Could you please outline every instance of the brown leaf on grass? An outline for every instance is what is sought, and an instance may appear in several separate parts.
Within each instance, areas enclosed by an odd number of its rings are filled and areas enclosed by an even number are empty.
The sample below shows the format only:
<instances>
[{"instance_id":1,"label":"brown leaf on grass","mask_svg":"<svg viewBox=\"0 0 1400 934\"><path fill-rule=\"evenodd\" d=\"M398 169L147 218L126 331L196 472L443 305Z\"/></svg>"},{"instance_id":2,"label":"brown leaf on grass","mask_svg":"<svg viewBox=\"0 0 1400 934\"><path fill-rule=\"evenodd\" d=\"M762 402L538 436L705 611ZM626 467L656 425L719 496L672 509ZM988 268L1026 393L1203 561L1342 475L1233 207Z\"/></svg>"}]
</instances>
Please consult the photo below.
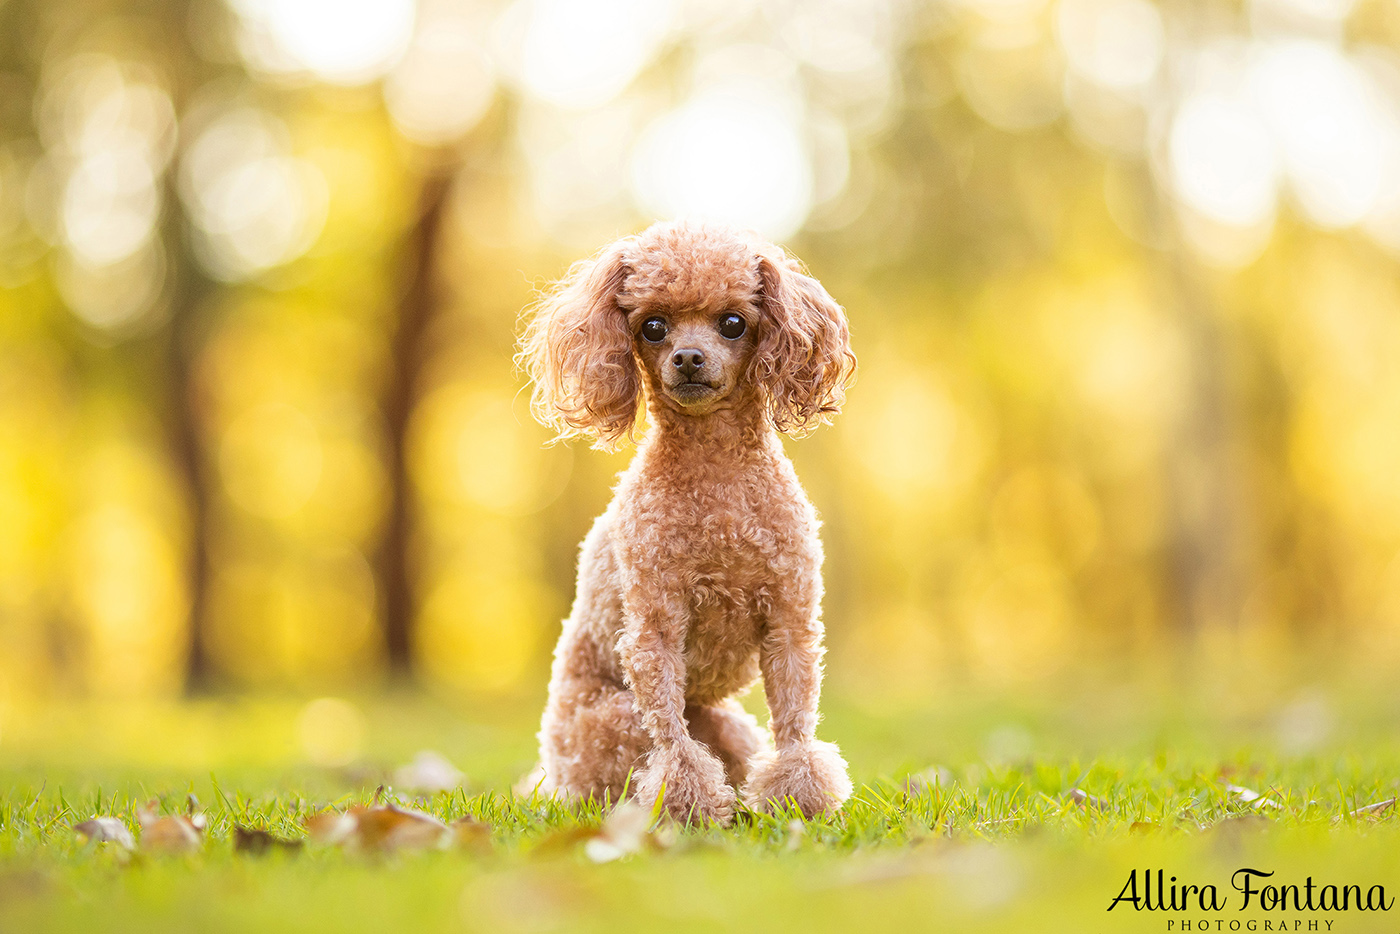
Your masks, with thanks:
<instances>
[{"instance_id":1,"label":"brown leaf on grass","mask_svg":"<svg viewBox=\"0 0 1400 934\"><path fill-rule=\"evenodd\" d=\"M552 831L543 835L530 851L532 857L552 857L574 852L578 845L593 838L598 834L595 829L588 827L572 827Z\"/></svg>"},{"instance_id":2,"label":"brown leaf on grass","mask_svg":"<svg viewBox=\"0 0 1400 934\"><path fill-rule=\"evenodd\" d=\"M450 828L439 819L423 812L399 807L392 804L371 807L355 806L342 813L324 812L308 818L304 823L312 840L320 843L367 851L384 852L447 847L453 841L454 835Z\"/></svg>"},{"instance_id":3,"label":"brown leaf on grass","mask_svg":"<svg viewBox=\"0 0 1400 934\"><path fill-rule=\"evenodd\" d=\"M652 820L651 811L632 801L627 801L611 810L598 832L585 842L585 853L593 861L599 863L609 862L640 851L645 846Z\"/></svg>"},{"instance_id":4,"label":"brown leaf on grass","mask_svg":"<svg viewBox=\"0 0 1400 934\"><path fill-rule=\"evenodd\" d=\"M330 811L324 811L304 819L303 824L313 842L325 845L343 845L356 831L357 819L349 813Z\"/></svg>"},{"instance_id":5,"label":"brown leaf on grass","mask_svg":"<svg viewBox=\"0 0 1400 934\"><path fill-rule=\"evenodd\" d=\"M303 841L280 838L264 830L244 827L240 825L234 825L234 852L262 855L271 850L280 850L286 852L298 852L305 846Z\"/></svg>"},{"instance_id":6,"label":"brown leaf on grass","mask_svg":"<svg viewBox=\"0 0 1400 934\"><path fill-rule=\"evenodd\" d=\"M1130 834L1150 834L1159 831L1160 827L1156 822L1142 821L1133 821L1129 827Z\"/></svg>"},{"instance_id":7,"label":"brown leaf on grass","mask_svg":"<svg viewBox=\"0 0 1400 934\"><path fill-rule=\"evenodd\" d=\"M452 843L462 849L482 854L489 853L492 849L492 829L490 825L471 816L465 816L453 821L449 826L452 833Z\"/></svg>"},{"instance_id":8,"label":"brown leaf on grass","mask_svg":"<svg viewBox=\"0 0 1400 934\"><path fill-rule=\"evenodd\" d=\"M187 853L199 850L202 843L202 834L183 816L165 816L157 819L143 826L141 840L143 849L154 852L171 853Z\"/></svg>"},{"instance_id":9,"label":"brown leaf on grass","mask_svg":"<svg viewBox=\"0 0 1400 934\"><path fill-rule=\"evenodd\" d=\"M389 804L381 807L369 808L351 808L351 813L356 813L357 825L356 837L359 847L370 850L387 851L422 849L445 847L451 842L452 833L444 822L426 813Z\"/></svg>"},{"instance_id":10,"label":"brown leaf on grass","mask_svg":"<svg viewBox=\"0 0 1400 934\"><path fill-rule=\"evenodd\" d=\"M73 829L92 843L113 843L126 850L133 850L136 845L128 827L119 818L98 816L74 825Z\"/></svg>"},{"instance_id":11,"label":"brown leaf on grass","mask_svg":"<svg viewBox=\"0 0 1400 934\"><path fill-rule=\"evenodd\" d=\"M1280 803L1254 790L1239 785L1227 784L1227 791L1241 802L1255 807L1282 808Z\"/></svg>"},{"instance_id":12,"label":"brown leaf on grass","mask_svg":"<svg viewBox=\"0 0 1400 934\"><path fill-rule=\"evenodd\" d=\"M1091 795L1079 788L1072 788L1067 796L1076 803L1082 805L1100 810L1105 810L1109 807L1109 803L1104 799Z\"/></svg>"},{"instance_id":13,"label":"brown leaf on grass","mask_svg":"<svg viewBox=\"0 0 1400 934\"><path fill-rule=\"evenodd\" d=\"M649 849L656 851L668 850L676 846L680 839L677 825L667 817L654 827L646 839Z\"/></svg>"},{"instance_id":14,"label":"brown leaf on grass","mask_svg":"<svg viewBox=\"0 0 1400 934\"><path fill-rule=\"evenodd\" d=\"M413 793L430 794L454 790L462 786L465 776L446 758L437 752L425 750L418 753L410 763L399 768L394 772L393 781L395 786Z\"/></svg>"},{"instance_id":15,"label":"brown leaf on grass","mask_svg":"<svg viewBox=\"0 0 1400 934\"><path fill-rule=\"evenodd\" d=\"M1389 810L1395 806L1397 801L1397 797L1392 797L1388 799L1363 806L1356 809L1351 812L1351 816L1356 817L1371 815L1373 816L1381 814Z\"/></svg>"},{"instance_id":16,"label":"brown leaf on grass","mask_svg":"<svg viewBox=\"0 0 1400 934\"><path fill-rule=\"evenodd\" d=\"M165 853L187 853L199 850L202 845L205 820L202 814L159 816L157 812L158 801L152 800L138 810L138 822L141 828L141 845L144 850Z\"/></svg>"}]
</instances>

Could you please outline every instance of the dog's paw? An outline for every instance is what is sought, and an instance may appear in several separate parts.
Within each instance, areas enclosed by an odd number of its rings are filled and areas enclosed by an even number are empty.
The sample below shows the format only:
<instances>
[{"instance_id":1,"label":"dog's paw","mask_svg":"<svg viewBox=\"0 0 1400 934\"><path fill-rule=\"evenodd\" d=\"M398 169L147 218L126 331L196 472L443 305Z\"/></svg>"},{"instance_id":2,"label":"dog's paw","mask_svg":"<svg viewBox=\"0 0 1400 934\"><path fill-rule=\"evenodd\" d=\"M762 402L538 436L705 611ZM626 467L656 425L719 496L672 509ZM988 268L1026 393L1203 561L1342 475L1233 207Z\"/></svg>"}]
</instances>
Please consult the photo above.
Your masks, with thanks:
<instances>
[{"instance_id":1,"label":"dog's paw","mask_svg":"<svg viewBox=\"0 0 1400 934\"><path fill-rule=\"evenodd\" d=\"M736 796L734 788L726 783L724 767L721 761L698 743L666 750L654 748L648 758L646 767L636 776L636 791L639 802L651 807L658 797L663 797L665 811L675 820L685 823L709 821L728 827L733 818Z\"/></svg>"},{"instance_id":2,"label":"dog's paw","mask_svg":"<svg viewBox=\"0 0 1400 934\"><path fill-rule=\"evenodd\" d=\"M813 740L808 743L779 750L760 752L749 762L749 779L742 792L745 805L755 810L770 810L774 804L783 805L796 804L806 818L810 818L820 813L837 809L852 793L853 787L847 772L847 765L835 744Z\"/></svg>"}]
</instances>

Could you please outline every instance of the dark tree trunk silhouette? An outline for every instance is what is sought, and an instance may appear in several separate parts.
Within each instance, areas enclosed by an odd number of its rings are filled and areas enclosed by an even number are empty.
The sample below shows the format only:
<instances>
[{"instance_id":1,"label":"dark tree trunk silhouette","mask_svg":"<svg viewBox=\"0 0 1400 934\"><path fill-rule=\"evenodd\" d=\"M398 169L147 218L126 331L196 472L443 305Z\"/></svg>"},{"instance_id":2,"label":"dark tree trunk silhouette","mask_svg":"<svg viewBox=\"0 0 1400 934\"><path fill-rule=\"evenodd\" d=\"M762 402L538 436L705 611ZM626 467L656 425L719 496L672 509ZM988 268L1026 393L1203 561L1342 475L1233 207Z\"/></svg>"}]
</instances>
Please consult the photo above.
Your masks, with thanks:
<instances>
[{"instance_id":1,"label":"dark tree trunk silhouette","mask_svg":"<svg viewBox=\"0 0 1400 934\"><path fill-rule=\"evenodd\" d=\"M1153 183L1146 165L1137 173L1144 236L1154 246L1149 252L1151 265L1156 268L1163 302L1179 326L1186 355L1182 409L1164 445L1164 472L1169 515L1164 568L1171 601L1166 613L1177 635L1189 641L1211 626L1236 626L1244 599L1243 570L1246 519L1243 488L1232 450L1235 425L1234 404L1228 381L1227 338L1200 261L1194 258L1171 204L1171 195Z\"/></svg>"},{"instance_id":2,"label":"dark tree trunk silhouette","mask_svg":"<svg viewBox=\"0 0 1400 934\"><path fill-rule=\"evenodd\" d=\"M172 162L167 174L165 220L162 226L162 237L169 260L168 284L172 315L167 340L168 366L166 411L167 431L172 458L185 490L189 528L186 581L189 606L187 621L187 650L184 677L185 694L191 695L207 692L212 687L216 672L208 650L207 594L211 571L210 544L215 530L211 504L212 483L205 451L202 406L195 373L204 337L203 305L214 286L195 258L184 229L185 222L175 182L178 166Z\"/></svg>"},{"instance_id":3,"label":"dark tree trunk silhouette","mask_svg":"<svg viewBox=\"0 0 1400 934\"><path fill-rule=\"evenodd\" d=\"M1158 242L1166 249L1160 269L1169 304L1179 324L1187 355L1182 413L1166 443L1166 480L1170 519L1166 571L1172 584L1177 634L1193 640L1207 627L1236 627L1244 601L1248 516L1240 470L1232 447L1239 429L1234 396L1228 382L1229 335L1212 292L1207 270L1192 253L1169 192L1153 186L1144 196ZM1182 59L1174 53L1174 44L1210 33L1212 10L1201 0L1170 0L1163 8L1171 37L1164 58L1168 92L1178 100L1185 91L1170 64Z\"/></svg>"},{"instance_id":4,"label":"dark tree trunk silhouette","mask_svg":"<svg viewBox=\"0 0 1400 934\"><path fill-rule=\"evenodd\" d=\"M207 639L207 594L210 571L209 545L212 529L208 478L206 472L199 403L192 376L196 346L194 331L197 296L203 289L198 288L194 265L187 259L179 264L180 277L176 287L185 300L177 310L170 340L171 396L169 410L173 455L186 489L190 530L187 583L189 604L188 623L188 644L185 672L185 690L187 694L203 693L211 687L213 673ZM172 244L172 252L181 251L178 244Z\"/></svg>"},{"instance_id":5,"label":"dark tree trunk silhouette","mask_svg":"<svg viewBox=\"0 0 1400 934\"><path fill-rule=\"evenodd\" d=\"M1173 271L1177 312L1189 353L1183 413L1169 445L1168 486L1171 520L1170 570L1175 582L1178 625L1184 635L1195 636L1206 627L1236 627L1244 598L1240 563L1243 559L1244 496L1232 448L1234 425L1232 394L1227 384L1226 335L1196 264L1182 254L1185 246L1178 241Z\"/></svg>"},{"instance_id":6,"label":"dark tree trunk silhouette","mask_svg":"<svg viewBox=\"0 0 1400 934\"><path fill-rule=\"evenodd\" d=\"M397 326L391 345L391 368L383 399L390 501L384 533L377 553L377 574L382 593L383 627L387 662L392 678L409 679L414 673L413 650L414 587L413 574L413 490L407 462L407 433L415 399L416 376L423 357L423 344L434 314L437 298L436 259L439 249L443 217L453 176L448 165L427 169L421 184L417 218L409 232L402 257L407 277L399 305Z\"/></svg>"},{"instance_id":7,"label":"dark tree trunk silhouette","mask_svg":"<svg viewBox=\"0 0 1400 934\"><path fill-rule=\"evenodd\" d=\"M205 446L204 410L197 383L198 358L206 335L205 302L218 286L205 273L189 241L188 224L178 190L179 153L165 169L164 204L160 234L168 261L167 284L171 320L165 336L168 367L166 387L165 422L171 458L185 489L190 538L186 569L188 608L184 688L187 695L209 692L217 678L216 666L210 655L207 624L208 590L212 566L210 550L215 527L212 505L213 480ZM221 70L203 60L181 38L181 26L189 21L195 0L174 3L166 26L170 31L167 56L161 62L177 115L191 92Z\"/></svg>"}]
</instances>

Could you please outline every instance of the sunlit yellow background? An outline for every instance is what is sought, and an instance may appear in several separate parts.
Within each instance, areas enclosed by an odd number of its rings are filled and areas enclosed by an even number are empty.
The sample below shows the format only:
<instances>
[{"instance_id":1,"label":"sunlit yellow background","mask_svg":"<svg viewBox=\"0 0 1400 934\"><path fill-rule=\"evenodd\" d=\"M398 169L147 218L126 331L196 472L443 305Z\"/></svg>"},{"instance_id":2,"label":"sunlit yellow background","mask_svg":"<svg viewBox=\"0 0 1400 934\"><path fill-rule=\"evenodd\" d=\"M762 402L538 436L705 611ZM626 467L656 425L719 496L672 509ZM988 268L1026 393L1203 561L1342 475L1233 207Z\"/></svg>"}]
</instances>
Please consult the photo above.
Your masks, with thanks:
<instances>
[{"instance_id":1,"label":"sunlit yellow background","mask_svg":"<svg viewBox=\"0 0 1400 934\"><path fill-rule=\"evenodd\" d=\"M554 445L531 419L511 360L521 309L571 261L655 218L694 213L752 226L796 251L848 309L862 365L837 424L788 447L826 522L830 692L867 703L915 703L935 684L1026 684L1076 671L1207 664L1261 671L1345 664L1383 677L1400 669L1400 10L1398 0L714 0L0 0L0 701L177 696L186 689L371 690L405 676L452 695L539 696L556 628L572 597L574 548L628 456ZM396 657L385 634L393 567L406 568L408 653Z\"/></svg>"}]
</instances>

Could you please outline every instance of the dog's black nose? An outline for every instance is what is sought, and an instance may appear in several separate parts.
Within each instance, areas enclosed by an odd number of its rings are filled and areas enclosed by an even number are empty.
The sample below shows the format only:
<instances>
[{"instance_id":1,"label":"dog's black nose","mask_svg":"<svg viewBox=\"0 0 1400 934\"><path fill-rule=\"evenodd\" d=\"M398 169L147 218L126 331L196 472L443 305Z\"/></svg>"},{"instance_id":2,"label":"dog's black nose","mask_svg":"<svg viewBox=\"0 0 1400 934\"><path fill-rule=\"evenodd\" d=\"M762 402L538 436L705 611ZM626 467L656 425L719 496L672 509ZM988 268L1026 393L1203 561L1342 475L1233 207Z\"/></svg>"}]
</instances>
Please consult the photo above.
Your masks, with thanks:
<instances>
[{"instance_id":1,"label":"dog's black nose","mask_svg":"<svg viewBox=\"0 0 1400 934\"><path fill-rule=\"evenodd\" d=\"M691 378L704 365L704 358L701 350L688 348L678 350L673 354L672 363L686 378Z\"/></svg>"}]
</instances>

